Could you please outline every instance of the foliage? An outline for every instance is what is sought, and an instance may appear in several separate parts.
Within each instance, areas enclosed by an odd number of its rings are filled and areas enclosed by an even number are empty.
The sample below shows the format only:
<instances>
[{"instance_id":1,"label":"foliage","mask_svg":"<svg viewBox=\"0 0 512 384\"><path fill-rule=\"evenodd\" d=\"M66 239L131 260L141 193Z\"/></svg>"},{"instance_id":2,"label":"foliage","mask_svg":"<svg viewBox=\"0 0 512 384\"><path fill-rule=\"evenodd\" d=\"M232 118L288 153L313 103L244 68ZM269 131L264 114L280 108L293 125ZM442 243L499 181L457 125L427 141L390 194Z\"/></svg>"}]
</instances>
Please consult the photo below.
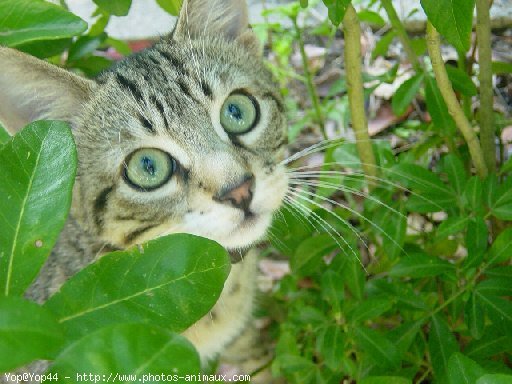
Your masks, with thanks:
<instances>
[{"instance_id":1,"label":"foliage","mask_svg":"<svg viewBox=\"0 0 512 384\"><path fill-rule=\"evenodd\" d=\"M471 109L483 90L473 82L476 74L471 36L475 1L420 1L430 23L459 54L457 65L442 65L451 84L440 84L422 38L409 39L388 0L372 0L373 7L359 12L359 19L381 26L385 23L374 7L383 6L393 27L380 38L371 57L385 56L392 41L398 37L411 62L410 77L399 86L390 102L394 113L410 119L393 127L393 133L407 142L406 150L393 151L388 140L372 140L376 163L370 164L353 143L332 139L326 128L327 122L337 122L339 136L351 120L346 80L337 80L321 95L314 81L321 69L311 64L305 49L309 36L323 40L330 49L351 1L323 1L331 18L311 31L302 24L318 1L296 1L264 11L267 22L253 27L273 55L269 66L281 86L290 119L288 137L292 147L300 148L300 138L307 133L330 139L305 153L323 153L323 165L314 168L297 156L290 164L290 196L271 228L272 241L265 252L288 257L291 271L276 283L262 310L274 320L269 331L276 341L272 372L290 383L338 383L344 379L362 383L503 383L511 381L512 327L512 226L512 160L506 161L500 134L502 115L491 127L483 125L475 135L479 112ZM230 267L226 252L213 242L187 235L173 235L127 251L109 254L72 278L43 307L20 298L50 252L68 210L75 164L72 136L61 122L36 122L9 140L0 128L0 171L4 178L0 208L0 250L0 279L3 297L0 302L0 370L6 371L39 358L56 361L51 371L63 377L74 371L144 373L170 369L197 374L199 362L190 344L174 332L180 332L207 312L218 296ZM104 32L111 15L127 14L131 0L96 1L95 22L87 32L83 21L62 8L37 0L25 8L20 0L0 0L0 13L12 15L0 21L0 43L9 45L91 77L113 63L104 53L114 49L123 56L131 51L125 43L111 38ZM484 176L474 170L474 156L444 96L453 90L460 110L477 139L486 134L499 142L497 153L477 147L487 158L498 159L496 171ZM399 64L380 76L362 74L367 83L366 98L379 85L397 81ZM172 242L173 256L184 262L178 265L162 265L160 257ZM139 283L122 292L115 276L126 273ZM299 83L308 91L306 104L290 92L291 85ZM179 1L156 0L169 13L178 13ZM512 73L508 63L492 62L490 68L497 73ZM91 288L98 277L108 281L100 295ZM296 48L303 68L295 71L290 62ZM59 152L44 144L45 138L58 137ZM291 28L267 20L274 16L290 20ZM12 163L19 156L29 161L22 161L24 177ZM50 187L57 197L41 200L36 197L47 194ZM173 368L151 357L157 355L174 363ZM363 173L363 165L374 168L376 177ZM150 282L143 272L148 270L157 271ZM409 115L413 103L421 113ZM201 262L207 259L215 263L214 269ZM1 225L6 219L18 226ZM58 176L61 182L58 188L53 184ZM33 343L18 344L29 337Z\"/></svg>"},{"instance_id":2,"label":"foliage","mask_svg":"<svg viewBox=\"0 0 512 384\"><path fill-rule=\"evenodd\" d=\"M230 269L230 262L226 251L215 242L187 234L170 235L127 250L107 254L72 277L42 306L21 298L48 256L70 208L71 192L76 166L76 153L71 133L65 122L39 121L29 125L0 148L0 170L5 179L1 187L3 228L0 245L2 251L0 277L2 283L0 329L0 371L10 370L37 359L56 360L49 374L63 379L78 372L87 372L100 375L116 372L126 374L164 373L178 375L197 374L200 366L197 353L189 342L178 334L206 314L218 299Z\"/></svg>"}]
</instances>

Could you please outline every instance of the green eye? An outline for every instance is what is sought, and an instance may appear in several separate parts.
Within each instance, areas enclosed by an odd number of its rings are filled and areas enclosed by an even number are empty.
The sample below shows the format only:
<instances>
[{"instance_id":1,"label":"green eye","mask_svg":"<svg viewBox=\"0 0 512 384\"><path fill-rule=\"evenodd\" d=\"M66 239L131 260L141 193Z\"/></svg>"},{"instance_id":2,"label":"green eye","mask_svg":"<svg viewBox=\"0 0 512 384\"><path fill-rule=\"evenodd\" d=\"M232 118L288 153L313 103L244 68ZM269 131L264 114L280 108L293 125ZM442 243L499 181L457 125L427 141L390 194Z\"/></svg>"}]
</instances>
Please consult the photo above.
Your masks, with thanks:
<instances>
[{"instance_id":1,"label":"green eye","mask_svg":"<svg viewBox=\"0 0 512 384\"><path fill-rule=\"evenodd\" d=\"M150 148L142 148L134 152L128 156L124 165L124 179L133 187L146 191L155 189L166 183L171 177L175 168L175 161L171 158L169 154L158 149Z\"/></svg>"},{"instance_id":2,"label":"green eye","mask_svg":"<svg viewBox=\"0 0 512 384\"><path fill-rule=\"evenodd\" d=\"M256 101L253 97L240 93L236 93L230 95L225 101L221 108L220 121L223 127L227 133L238 135L249 132L257 123L259 113Z\"/></svg>"}]
</instances>

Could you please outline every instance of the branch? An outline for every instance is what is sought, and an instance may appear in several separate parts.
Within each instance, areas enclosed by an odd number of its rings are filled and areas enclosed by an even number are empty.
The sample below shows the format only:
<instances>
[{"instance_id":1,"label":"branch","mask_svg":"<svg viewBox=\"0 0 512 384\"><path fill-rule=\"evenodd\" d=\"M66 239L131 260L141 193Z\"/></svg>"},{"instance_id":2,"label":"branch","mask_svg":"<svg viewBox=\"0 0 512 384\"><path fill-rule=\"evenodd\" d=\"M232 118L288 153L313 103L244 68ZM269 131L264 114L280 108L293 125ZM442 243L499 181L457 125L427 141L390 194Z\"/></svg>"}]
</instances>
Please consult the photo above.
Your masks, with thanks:
<instances>
[{"instance_id":1,"label":"branch","mask_svg":"<svg viewBox=\"0 0 512 384\"><path fill-rule=\"evenodd\" d=\"M356 146L365 174L370 177L375 177L377 168L371 141L369 137L365 112L364 97L364 91L362 78L361 57L361 31L359 21L355 10L351 4L346 11L343 21L343 27L345 42L345 48L344 55L347 85L352 124L356 139Z\"/></svg>"},{"instance_id":2,"label":"branch","mask_svg":"<svg viewBox=\"0 0 512 384\"><path fill-rule=\"evenodd\" d=\"M402 23L399 18L393 5L391 0L381 0L381 5L385 10L390 22L392 27L396 31L404 49L408 58L414 69L418 73L422 73L422 68L419 61L417 56L413 49L408 35Z\"/></svg>"},{"instance_id":3,"label":"branch","mask_svg":"<svg viewBox=\"0 0 512 384\"><path fill-rule=\"evenodd\" d=\"M491 27L490 29L489 0L476 0L477 18L476 30L478 45L478 53L480 92L480 108L479 112L480 134L481 143L484 157L487 167L490 172L494 172L496 168L496 155L495 134L493 101L492 74Z\"/></svg>"},{"instance_id":4,"label":"branch","mask_svg":"<svg viewBox=\"0 0 512 384\"><path fill-rule=\"evenodd\" d=\"M432 64L433 69L440 91L447 105L450 114L454 119L457 126L467 143L472 160L476 168L478 174L482 179L486 176L488 172L478 138L460 106L457 99L447 74L441 54L440 39L439 34L430 22L427 22L427 45Z\"/></svg>"}]
</instances>

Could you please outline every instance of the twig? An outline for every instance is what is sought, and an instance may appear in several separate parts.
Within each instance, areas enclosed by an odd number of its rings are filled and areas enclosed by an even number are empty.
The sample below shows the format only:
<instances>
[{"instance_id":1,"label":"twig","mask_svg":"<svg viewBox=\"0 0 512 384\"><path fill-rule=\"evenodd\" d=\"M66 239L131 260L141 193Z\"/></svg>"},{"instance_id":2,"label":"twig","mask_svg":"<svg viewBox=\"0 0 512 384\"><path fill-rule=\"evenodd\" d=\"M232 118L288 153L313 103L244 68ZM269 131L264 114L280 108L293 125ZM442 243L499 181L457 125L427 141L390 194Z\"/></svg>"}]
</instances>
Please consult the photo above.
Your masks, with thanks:
<instances>
[{"instance_id":1,"label":"twig","mask_svg":"<svg viewBox=\"0 0 512 384\"><path fill-rule=\"evenodd\" d=\"M449 112L454 119L457 126L461 132L467 143L472 160L476 168L477 173L482 179L486 176L488 172L483 155L479 140L476 134L464 113L457 99L452 87L445 68L441 53L440 40L439 34L431 23L427 21L427 43L428 49L436 79L441 93L447 105Z\"/></svg>"},{"instance_id":2,"label":"twig","mask_svg":"<svg viewBox=\"0 0 512 384\"><path fill-rule=\"evenodd\" d=\"M480 137L484 158L489 172L495 172L496 168L496 151L493 100L492 75L491 29L490 25L489 4L489 0L476 0L477 19L476 30L478 45L479 78L480 88L480 107L479 111Z\"/></svg>"},{"instance_id":3,"label":"twig","mask_svg":"<svg viewBox=\"0 0 512 384\"><path fill-rule=\"evenodd\" d=\"M381 0L381 4L385 11L393 28L397 33L400 40L408 58L414 69L418 73L422 73L422 68L417 56L413 49L408 35L402 23L399 18L393 5L391 0Z\"/></svg>"},{"instance_id":4,"label":"twig","mask_svg":"<svg viewBox=\"0 0 512 384\"><path fill-rule=\"evenodd\" d=\"M352 125L355 134L357 151L361 160L364 173L368 176L375 177L377 173L376 161L368 131L364 102L364 91L362 78L361 59L361 31L359 21L355 10L351 4L347 9L343 21L343 29L345 40L345 48L344 55L349 102Z\"/></svg>"},{"instance_id":5,"label":"twig","mask_svg":"<svg viewBox=\"0 0 512 384\"><path fill-rule=\"evenodd\" d=\"M292 20L297 37L297 40L302 60L304 75L306 80L306 84L313 106L315 113L315 118L316 122L319 126L324 139L327 139L327 135L325 129L325 123L323 114L321 108L318 94L315 86L313 82L313 78L309 66L308 58L305 49L305 47L301 29L298 25L296 18L292 18Z\"/></svg>"}]
</instances>

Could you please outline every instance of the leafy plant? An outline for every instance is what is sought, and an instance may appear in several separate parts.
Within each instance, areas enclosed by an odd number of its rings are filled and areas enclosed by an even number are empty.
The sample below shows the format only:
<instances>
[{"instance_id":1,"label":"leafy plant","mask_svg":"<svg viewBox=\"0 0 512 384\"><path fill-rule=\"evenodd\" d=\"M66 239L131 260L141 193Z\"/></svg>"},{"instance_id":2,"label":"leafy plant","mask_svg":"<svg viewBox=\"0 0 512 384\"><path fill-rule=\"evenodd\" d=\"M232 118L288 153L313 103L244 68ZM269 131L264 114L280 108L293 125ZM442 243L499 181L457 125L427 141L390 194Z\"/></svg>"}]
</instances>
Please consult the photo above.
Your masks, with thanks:
<instances>
[{"instance_id":1,"label":"leafy plant","mask_svg":"<svg viewBox=\"0 0 512 384\"><path fill-rule=\"evenodd\" d=\"M311 31L302 21L312 15L311 7L320 2L297 1L265 11L266 22L253 28L270 51L270 67L282 89L290 119L289 137L292 147L302 149L300 139L309 134L322 141L287 160L290 168L290 192L270 231L272 240L265 253L289 258L290 272L276 282L262 311L273 320L269 330L276 342L272 373L290 383L338 383L342 380L360 383L511 383L512 325L512 226L512 160L507 160L500 134L504 118L493 111L492 73L511 73L510 64L491 61L489 2L485 0L421 0L421 5L428 18L428 38L410 39L390 0L376 0L357 14L350 1L324 1L330 19ZM216 300L230 267L225 250L207 240L181 234L159 239L138 248L109 254L71 279L42 307L20 297L38 272L52 248L69 209L75 165L74 148L69 130L59 122L36 122L11 139L0 128L0 171L3 176L0 206L0 280L3 296L0 300L0 370L7 371L41 358L55 361L49 373L74 383L78 370L107 376L110 372L141 374L173 369L185 373L198 373L198 356L188 342L176 334L205 314ZM95 22L88 31L84 22L61 7L39 0L2 0L0 13L9 16L0 20L0 43L12 46L91 77L113 63L102 52L110 48L127 55L130 47L104 33L111 15L127 14L131 0L96 1ZM407 117L412 103L419 112L392 128L395 135L410 141L399 151L394 151L388 140L368 139L364 105L376 86L397 80L398 64L379 77L362 73L362 82L374 81L366 90L352 75L336 81L321 95L315 81L321 69L311 64L305 48L312 35L332 47L341 22L347 42L353 73L363 72L358 66L359 20L384 25L376 7L384 9L392 28L382 36L370 57L385 56L394 39L399 39L410 65L409 78L399 86L390 103L394 114ZM325 127L334 120L338 133L350 122L361 135L355 144L334 137ZM457 65L445 64L440 53L441 38L457 50ZM162 249L171 246L181 265L161 265ZM140 282L128 288L112 277L124 272ZM302 162L304 154L321 153L324 158L320 166ZM177 13L179 1L156 0L165 11ZM105 280L101 294L91 291L91 281ZM471 39L474 9L477 8L476 43ZM292 90L297 83L307 95L305 103ZM274 16L289 20L291 27L267 21ZM291 66L293 52L297 51L302 69ZM478 72L474 60L475 43L479 52ZM157 271L153 276L143 276L146 270ZM207 259L214 262L214 268L201 262ZM198 291L196 280L208 289ZM480 110L471 109L478 98ZM157 312L141 309L141 303ZM196 308L185 305L194 300Z\"/></svg>"},{"instance_id":2,"label":"leafy plant","mask_svg":"<svg viewBox=\"0 0 512 384\"><path fill-rule=\"evenodd\" d=\"M197 374L200 368L199 357L191 344L179 334L207 313L218 299L231 266L226 250L216 243L193 235L179 234L163 237L126 251L107 254L72 277L42 306L21 298L48 256L63 225L69 210L76 165L76 154L71 132L64 122L42 121L30 124L0 148L1 170L4 180L1 187L2 194L0 219L4 229L1 234L0 280L2 284L0 330L0 371L8 371L38 359L56 360L48 374L54 381L77 382L76 372L85 372L102 377L113 372L124 374L167 374L180 376Z\"/></svg>"}]
</instances>

